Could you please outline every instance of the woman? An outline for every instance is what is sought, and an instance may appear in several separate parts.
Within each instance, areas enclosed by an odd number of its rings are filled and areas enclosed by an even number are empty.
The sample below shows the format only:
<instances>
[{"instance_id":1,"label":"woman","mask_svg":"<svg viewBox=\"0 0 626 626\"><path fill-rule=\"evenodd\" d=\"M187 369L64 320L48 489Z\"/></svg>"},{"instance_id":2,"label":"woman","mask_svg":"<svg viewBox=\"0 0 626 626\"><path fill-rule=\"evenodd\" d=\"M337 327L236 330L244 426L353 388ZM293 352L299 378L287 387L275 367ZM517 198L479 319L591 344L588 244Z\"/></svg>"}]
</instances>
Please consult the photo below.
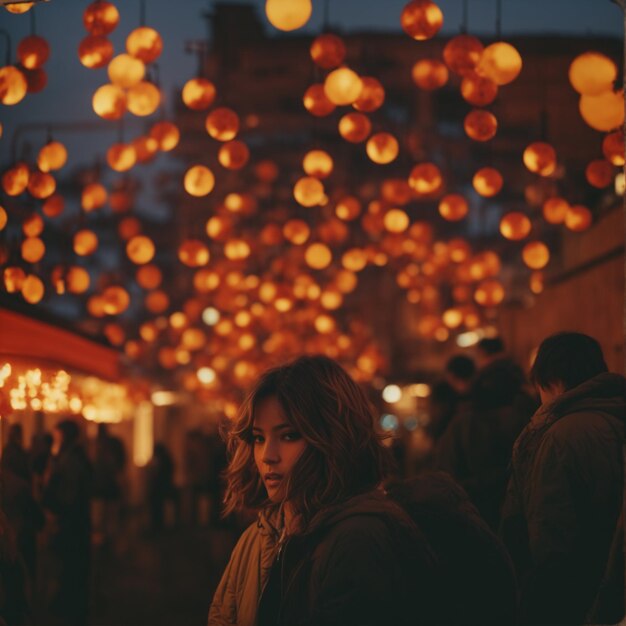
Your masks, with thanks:
<instances>
[{"instance_id":1,"label":"woman","mask_svg":"<svg viewBox=\"0 0 626 626\"><path fill-rule=\"evenodd\" d=\"M259 509L259 518L241 536L216 592L209 614L209 625L319 625L428 624L430 611L425 602L433 597L427 588L433 581L431 552L414 524L399 506L389 500L379 486L391 467L390 456L374 428L375 412L363 392L338 364L325 357L304 357L264 373L245 401L227 437L231 461L227 470L226 513L247 508Z\"/></svg>"}]
</instances>

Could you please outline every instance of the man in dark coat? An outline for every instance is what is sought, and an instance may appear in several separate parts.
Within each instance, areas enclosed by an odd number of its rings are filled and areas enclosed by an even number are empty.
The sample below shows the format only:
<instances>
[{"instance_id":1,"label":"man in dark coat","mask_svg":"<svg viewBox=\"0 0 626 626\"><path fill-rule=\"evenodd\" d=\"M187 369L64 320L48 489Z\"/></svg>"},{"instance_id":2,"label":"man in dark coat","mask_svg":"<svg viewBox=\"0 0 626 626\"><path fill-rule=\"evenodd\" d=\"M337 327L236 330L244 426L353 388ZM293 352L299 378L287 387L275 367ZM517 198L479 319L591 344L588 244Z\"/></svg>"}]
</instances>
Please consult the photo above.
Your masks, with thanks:
<instances>
[{"instance_id":1,"label":"man in dark coat","mask_svg":"<svg viewBox=\"0 0 626 626\"><path fill-rule=\"evenodd\" d=\"M615 623L623 617L623 554L619 540L621 527L620 512L622 507L624 422L626 418L626 381L622 376L608 372L600 347L591 337L578 333L559 333L544 340L540 347L530 376L539 389L543 403L515 443L510 481L503 513L501 535L513 558L521 588L521 615L523 624L582 625L595 604L593 623ZM621 564L613 568L618 580L608 578L611 551ZM611 588L619 590L607 602L599 591Z\"/></svg>"}]
</instances>

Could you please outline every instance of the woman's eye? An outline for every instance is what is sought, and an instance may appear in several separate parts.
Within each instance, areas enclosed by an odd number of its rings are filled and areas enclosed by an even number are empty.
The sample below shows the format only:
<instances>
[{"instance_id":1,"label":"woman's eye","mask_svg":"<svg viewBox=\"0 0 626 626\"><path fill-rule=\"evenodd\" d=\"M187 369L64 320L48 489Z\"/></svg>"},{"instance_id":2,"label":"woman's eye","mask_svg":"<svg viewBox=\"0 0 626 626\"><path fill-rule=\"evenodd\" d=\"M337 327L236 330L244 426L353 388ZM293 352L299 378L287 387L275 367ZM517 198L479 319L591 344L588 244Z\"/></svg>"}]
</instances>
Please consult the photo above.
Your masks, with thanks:
<instances>
[{"instance_id":1,"label":"woman's eye","mask_svg":"<svg viewBox=\"0 0 626 626\"><path fill-rule=\"evenodd\" d=\"M294 431L294 432L283 433L283 439L288 442L292 441L296 441L300 439L301 435L298 433Z\"/></svg>"},{"instance_id":2,"label":"woman's eye","mask_svg":"<svg viewBox=\"0 0 626 626\"><path fill-rule=\"evenodd\" d=\"M254 444L258 444L263 443L264 440L262 436L260 435L253 435L253 436L252 440Z\"/></svg>"}]
</instances>

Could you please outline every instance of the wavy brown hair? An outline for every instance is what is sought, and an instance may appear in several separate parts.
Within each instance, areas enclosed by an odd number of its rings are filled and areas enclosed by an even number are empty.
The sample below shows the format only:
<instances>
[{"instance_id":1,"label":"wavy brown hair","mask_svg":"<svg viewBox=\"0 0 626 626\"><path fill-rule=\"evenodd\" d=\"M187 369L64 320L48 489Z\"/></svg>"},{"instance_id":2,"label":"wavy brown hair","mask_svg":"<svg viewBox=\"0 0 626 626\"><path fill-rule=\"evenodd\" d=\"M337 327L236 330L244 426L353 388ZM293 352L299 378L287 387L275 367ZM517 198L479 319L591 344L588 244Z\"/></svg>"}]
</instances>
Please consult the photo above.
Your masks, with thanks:
<instances>
[{"instance_id":1,"label":"wavy brown hair","mask_svg":"<svg viewBox=\"0 0 626 626\"><path fill-rule=\"evenodd\" d=\"M259 379L242 404L236 418L225 433L230 461L225 473L227 487L224 499L225 514L242 509L259 509L272 506L254 462L252 430L257 407L263 399L273 396L278 400L289 422L308 444L290 474L286 497L306 526L313 515L320 510L375 487L386 477L393 465L392 456L382 442L384 437L375 430L375 411L364 392L336 362L324 356L304 356L284 365L266 371Z\"/></svg>"}]
</instances>

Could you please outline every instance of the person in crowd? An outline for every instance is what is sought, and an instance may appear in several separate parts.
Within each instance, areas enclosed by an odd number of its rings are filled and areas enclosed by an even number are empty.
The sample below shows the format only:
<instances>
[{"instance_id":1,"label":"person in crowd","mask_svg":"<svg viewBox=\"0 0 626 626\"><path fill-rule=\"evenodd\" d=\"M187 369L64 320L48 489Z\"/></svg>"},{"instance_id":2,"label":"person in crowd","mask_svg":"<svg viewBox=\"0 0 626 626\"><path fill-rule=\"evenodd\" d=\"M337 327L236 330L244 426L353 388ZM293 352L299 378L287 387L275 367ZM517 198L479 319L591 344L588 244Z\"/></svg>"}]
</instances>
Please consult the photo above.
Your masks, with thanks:
<instances>
[{"instance_id":1,"label":"person in crowd","mask_svg":"<svg viewBox=\"0 0 626 626\"><path fill-rule=\"evenodd\" d=\"M442 587L444 594L439 603L436 623L448 626L515 626L517 614L517 588L512 562L504 546L482 519L464 491L446 472L427 470L408 480L388 483L386 487L388 495L406 511L427 538L437 557L442 573Z\"/></svg>"},{"instance_id":2,"label":"person in crowd","mask_svg":"<svg viewBox=\"0 0 626 626\"><path fill-rule=\"evenodd\" d=\"M12 527L3 512L0 509L0 625L5 626L21 625L22 626L34 623L29 597L30 589L24 564L20 557Z\"/></svg>"},{"instance_id":3,"label":"person in crowd","mask_svg":"<svg viewBox=\"0 0 626 626\"><path fill-rule=\"evenodd\" d=\"M49 463L52 456L53 436L48 431L41 434L34 434L31 440L30 455L30 464L33 473L34 491L37 496L41 494L44 482L44 476L48 468Z\"/></svg>"},{"instance_id":4,"label":"person in crowd","mask_svg":"<svg viewBox=\"0 0 626 626\"><path fill-rule=\"evenodd\" d=\"M247 508L260 509L259 518L241 535L213 598L208 624L246 626L320 624L339 626L430 623L429 607L435 564L428 544L408 515L378 487L387 474L392 460L375 429L375 414L364 392L337 363L323 356L303 357L264 373L245 400L228 434L230 461L227 472L226 512Z\"/></svg>"},{"instance_id":5,"label":"person in crowd","mask_svg":"<svg viewBox=\"0 0 626 626\"><path fill-rule=\"evenodd\" d=\"M471 389L467 410L453 421L437 449L435 467L448 472L462 485L481 514L492 530L497 531L509 473L508 469L515 440L529 420L538 404L526 388L526 381L523 371L504 351L503 343L498 337L482 339L477 346L477 360L480 368Z\"/></svg>"},{"instance_id":6,"label":"person in crowd","mask_svg":"<svg viewBox=\"0 0 626 626\"><path fill-rule=\"evenodd\" d=\"M87 620L90 554L90 501L92 490L92 467L80 439L80 429L75 421L68 419L58 423L53 432L54 441L53 449L56 453L52 461L48 478L43 491L43 504L49 516L49 549L59 571L54 580L49 581L54 588L48 590L50 598L49 612L60 624L74 625L85 624Z\"/></svg>"},{"instance_id":7,"label":"person in crowd","mask_svg":"<svg viewBox=\"0 0 626 626\"><path fill-rule=\"evenodd\" d=\"M2 454L2 468L10 468L12 472L30 484L32 479L32 475L28 453L23 446L23 430L21 424L16 423L9 426L7 441Z\"/></svg>"},{"instance_id":8,"label":"person in crowd","mask_svg":"<svg viewBox=\"0 0 626 626\"><path fill-rule=\"evenodd\" d=\"M512 462L512 474L503 511L501 535L514 560L521 588L521 615L523 624L551 624L616 623L624 617L624 576L622 520L619 515L623 505L623 470L624 421L626 417L626 380L621 375L609 373L600 347L596 340L582 333L564 332L546 338L540 345L530 376L539 391L542 403L515 443Z\"/></svg>"},{"instance_id":9,"label":"person in crowd","mask_svg":"<svg viewBox=\"0 0 626 626\"><path fill-rule=\"evenodd\" d=\"M150 512L151 530L158 531L163 530L166 500L174 498L175 489L173 484L174 466L173 460L171 455L165 444L161 442L157 442L154 446L153 456L147 468L148 473L147 480L147 487Z\"/></svg>"}]
</instances>

